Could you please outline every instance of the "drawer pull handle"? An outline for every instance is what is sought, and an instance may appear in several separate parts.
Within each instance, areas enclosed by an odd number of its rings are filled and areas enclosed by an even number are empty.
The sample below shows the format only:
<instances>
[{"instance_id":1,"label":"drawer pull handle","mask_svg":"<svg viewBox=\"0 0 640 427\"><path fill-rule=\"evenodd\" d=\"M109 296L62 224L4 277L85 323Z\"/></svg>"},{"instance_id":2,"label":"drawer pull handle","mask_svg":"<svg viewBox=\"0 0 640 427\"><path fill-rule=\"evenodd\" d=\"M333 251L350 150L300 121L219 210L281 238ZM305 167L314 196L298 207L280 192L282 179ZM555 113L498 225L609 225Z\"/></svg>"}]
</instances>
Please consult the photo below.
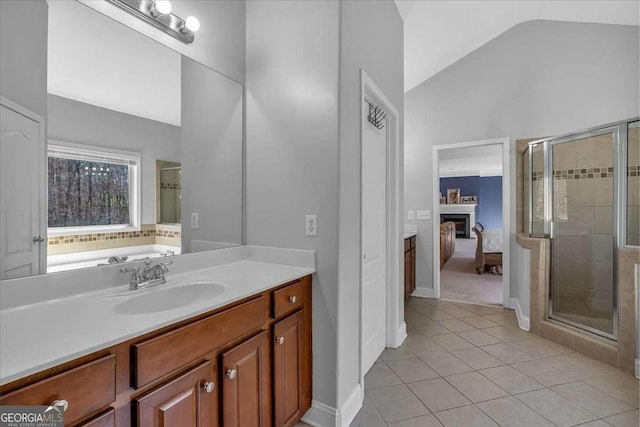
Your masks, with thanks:
<instances>
[{"instance_id":1,"label":"drawer pull handle","mask_svg":"<svg viewBox=\"0 0 640 427\"><path fill-rule=\"evenodd\" d=\"M295 295L294 296L290 296L288 299L289 302L291 303L295 303L297 299Z\"/></svg>"},{"instance_id":2,"label":"drawer pull handle","mask_svg":"<svg viewBox=\"0 0 640 427\"><path fill-rule=\"evenodd\" d=\"M207 393L211 393L215 388L215 384L213 381L209 381L204 383L203 388Z\"/></svg>"},{"instance_id":3,"label":"drawer pull handle","mask_svg":"<svg viewBox=\"0 0 640 427\"><path fill-rule=\"evenodd\" d=\"M67 410L68 406L69 406L68 401L64 400L54 400L49 406L49 408L44 412L46 412L55 408L58 410L57 408L61 408L63 413Z\"/></svg>"},{"instance_id":4,"label":"drawer pull handle","mask_svg":"<svg viewBox=\"0 0 640 427\"><path fill-rule=\"evenodd\" d=\"M229 379L234 380L237 374L237 373L236 369L229 369L231 370L227 370L226 375Z\"/></svg>"},{"instance_id":5,"label":"drawer pull handle","mask_svg":"<svg viewBox=\"0 0 640 427\"><path fill-rule=\"evenodd\" d=\"M284 337L276 337L276 343L281 344L285 343L284 342Z\"/></svg>"}]
</instances>

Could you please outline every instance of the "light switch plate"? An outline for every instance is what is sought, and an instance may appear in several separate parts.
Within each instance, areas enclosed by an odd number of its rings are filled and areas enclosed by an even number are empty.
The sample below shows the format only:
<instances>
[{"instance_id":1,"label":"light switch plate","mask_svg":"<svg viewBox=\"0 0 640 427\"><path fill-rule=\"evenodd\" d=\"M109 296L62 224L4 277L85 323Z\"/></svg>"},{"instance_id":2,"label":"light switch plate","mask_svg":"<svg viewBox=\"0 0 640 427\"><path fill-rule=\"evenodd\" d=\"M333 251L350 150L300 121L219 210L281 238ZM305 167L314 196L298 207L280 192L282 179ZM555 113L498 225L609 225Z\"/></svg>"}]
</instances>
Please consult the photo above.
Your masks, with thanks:
<instances>
[{"instance_id":1,"label":"light switch plate","mask_svg":"<svg viewBox=\"0 0 640 427\"><path fill-rule=\"evenodd\" d=\"M409 210L411 211L408 211L408 220L414 220L415 218L415 212L413 210Z\"/></svg>"},{"instance_id":2,"label":"light switch plate","mask_svg":"<svg viewBox=\"0 0 640 427\"><path fill-rule=\"evenodd\" d=\"M318 235L317 226L318 228L317 221L317 215L306 215L305 220L305 228L306 236L312 237L316 237Z\"/></svg>"},{"instance_id":3,"label":"light switch plate","mask_svg":"<svg viewBox=\"0 0 640 427\"><path fill-rule=\"evenodd\" d=\"M417 219L420 220L426 220L430 219L430 211L426 210L418 210L417 213Z\"/></svg>"},{"instance_id":4,"label":"light switch plate","mask_svg":"<svg viewBox=\"0 0 640 427\"><path fill-rule=\"evenodd\" d=\"M192 213L191 216L191 228L194 229L198 229L199 227L199 214L197 213Z\"/></svg>"}]
</instances>

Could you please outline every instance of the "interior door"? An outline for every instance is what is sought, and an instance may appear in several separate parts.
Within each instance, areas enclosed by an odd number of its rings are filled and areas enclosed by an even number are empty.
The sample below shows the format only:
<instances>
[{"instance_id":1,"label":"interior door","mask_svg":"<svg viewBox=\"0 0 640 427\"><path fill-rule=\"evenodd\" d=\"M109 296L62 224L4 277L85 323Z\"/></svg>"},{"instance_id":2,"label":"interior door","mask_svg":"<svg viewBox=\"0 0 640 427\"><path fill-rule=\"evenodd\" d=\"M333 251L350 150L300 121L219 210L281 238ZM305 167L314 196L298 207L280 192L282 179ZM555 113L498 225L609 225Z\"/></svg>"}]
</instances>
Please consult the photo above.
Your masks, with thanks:
<instances>
[{"instance_id":1,"label":"interior door","mask_svg":"<svg viewBox=\"0 0 640 427\"><path fill-rule=\"evenodd\" d=\"M22 277L41 273L41 259L44 255L41 245L46 246L46 240L39 241L40 236L46 236L44 227L41 223L41 214L40 187L44 173L41 168L44 145L40 123L3 104L0 111L0 180L2 188L0 195L0 280Z\"/></svg>"},{"instance_id":2,"label":"interior door","mask_svg":"<svg viewBox=\"0 0 640 427\"><path fill-rule=\"evenodd\" d=\"M378 129L367 121L369 106L368 102L363 101L362 109L363 113L362 158L362 258L361 262L362 280L362 363L363 373L367 372L375 362L385 348L386 288L386 158L387 128Z\"/></svg>"}]
</instances>

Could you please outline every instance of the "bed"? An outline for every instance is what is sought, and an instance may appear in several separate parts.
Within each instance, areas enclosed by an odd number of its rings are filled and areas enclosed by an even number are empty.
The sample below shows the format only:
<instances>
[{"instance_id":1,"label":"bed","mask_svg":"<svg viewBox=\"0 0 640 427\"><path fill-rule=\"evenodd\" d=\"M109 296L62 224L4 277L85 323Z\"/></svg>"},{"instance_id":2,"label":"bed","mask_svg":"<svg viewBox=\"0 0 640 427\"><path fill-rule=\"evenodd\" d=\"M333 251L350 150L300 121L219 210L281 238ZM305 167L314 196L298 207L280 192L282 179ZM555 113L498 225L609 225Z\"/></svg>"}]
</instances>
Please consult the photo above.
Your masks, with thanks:
<instances>
[{"instance_id":1,"label":"bed","mask_svg":"<svg viewBox=\"0 0 640 427\"><path fill-rule=\"evenodd\" d=\"M472 228L477 237L477 242L475 262L476 271L479 275L486 271L490 271L496 274L501 274L502 268L503 234L503 230L495 228L493 229L484 228L479 222Z\"/></svg>"}]
</instances>

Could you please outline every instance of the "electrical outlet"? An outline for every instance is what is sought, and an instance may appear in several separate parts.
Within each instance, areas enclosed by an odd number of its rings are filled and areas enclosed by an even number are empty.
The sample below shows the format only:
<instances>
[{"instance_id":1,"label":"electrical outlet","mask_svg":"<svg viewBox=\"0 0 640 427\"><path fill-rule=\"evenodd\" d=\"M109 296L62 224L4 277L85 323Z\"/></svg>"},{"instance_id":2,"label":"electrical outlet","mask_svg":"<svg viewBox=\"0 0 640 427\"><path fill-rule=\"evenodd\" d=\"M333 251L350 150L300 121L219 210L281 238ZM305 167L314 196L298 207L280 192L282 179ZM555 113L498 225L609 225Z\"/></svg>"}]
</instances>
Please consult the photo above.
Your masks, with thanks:
<instances>
[{"instance_id":1,"label":"electrical outlet","mask_svg":"<svg viewBox=\"0 0 640 427\"><path fill-rule=\"evenodd\" d=\"M194 229L198 229L199 227L199 214L197 213L192 213L191 216L191 228Z\"/></svg>"},{"instance_id":2,"label":"electrical outlet","mask_svg":"<svg viewBox=\"0 0 640 427\"><path fill-rule=\"evenodd\" d=\"M408 220L414 220L415 218L415 212L413 210L409 210L411 211L408 211Z\"/></svg>"},{"instance_id":3,"label":"electrical outlet","mask_svg":"<svg viewBox=\"0 0 640 427\"><path fill-rule=\"evenodd\" d=\"M305 228L306 236L315 237L318 235L317 226L318 228L317 219L317 215L306 215L305 220Z\"/></svg>"},{"instance_id":4,"label":"electrical outlet","mask_svg":"<svg viewBox=\"0 0 640 427\"><path fill-rule=\"evenodd\" d=\"M418 210L417 213L417 219L420 220L426 220L430 219L430 211L426 210Z\"/></svg>"}]
</instances>

